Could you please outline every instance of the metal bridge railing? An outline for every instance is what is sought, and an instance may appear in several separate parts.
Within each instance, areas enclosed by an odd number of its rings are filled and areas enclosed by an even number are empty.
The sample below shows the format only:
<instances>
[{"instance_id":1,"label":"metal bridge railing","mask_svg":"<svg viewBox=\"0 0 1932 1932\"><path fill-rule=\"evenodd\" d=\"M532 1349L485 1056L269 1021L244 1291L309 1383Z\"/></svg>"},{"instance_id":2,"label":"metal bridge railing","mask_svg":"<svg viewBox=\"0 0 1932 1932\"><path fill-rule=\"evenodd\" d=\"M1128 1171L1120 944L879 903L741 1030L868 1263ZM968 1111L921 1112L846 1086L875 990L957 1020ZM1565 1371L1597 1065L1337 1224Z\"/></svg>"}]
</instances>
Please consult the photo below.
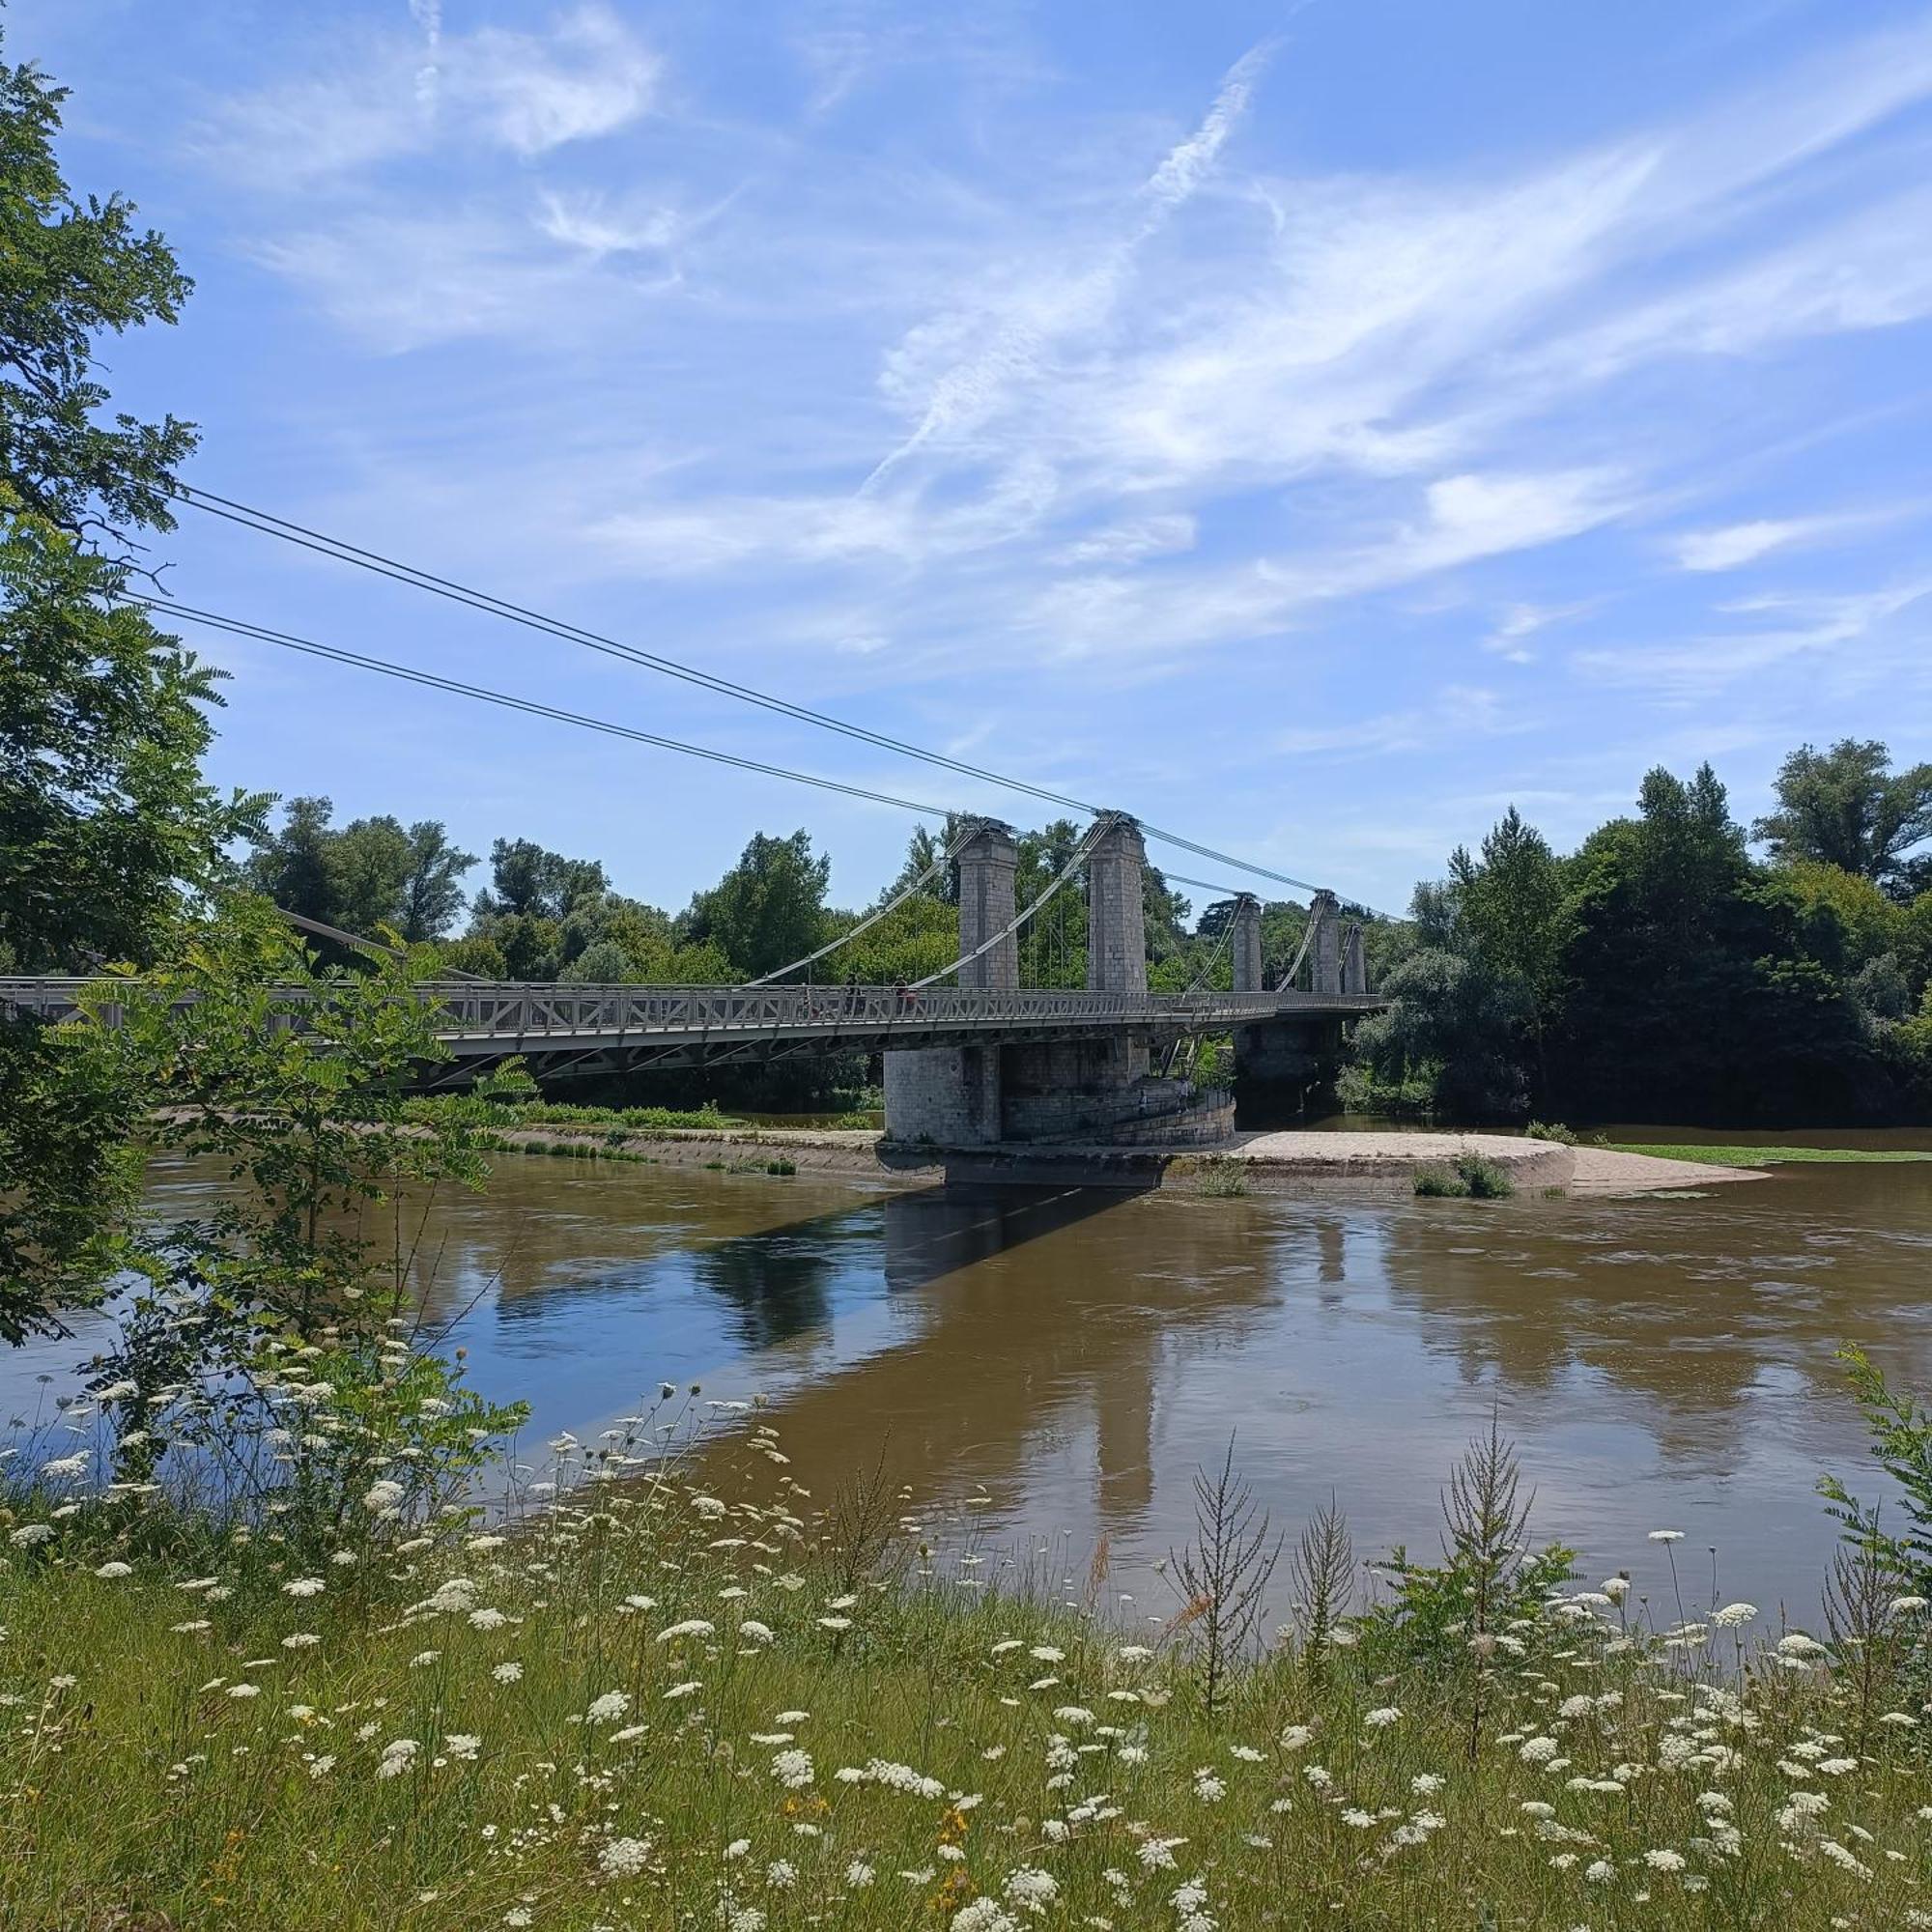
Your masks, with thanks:
<instances>
[{"instance_id":1,"label":"metal bridge railing","mask_svg":"<svg viewBox=\"0 0 1932 1932\"><path fill-rule=\"evenodd\" d=\"M462 1038L640 1036L704 1037L846 1031L870 1035L906 1031L1066 1025L1232 1026L1261 1021L1298 1008L1339 1011L1368 1009L1378 1002L1293 992L1141 994L1048 989L1009 989L853 985L732 987L565 984L467 981L423 983L416 997L440 1005L449 1017L441 1032ZM0 979L0 1005L59 1019L78 1010L83 990L116 983L79 979ZM313 996L311 989L291 985L285 996L297 1004Z\"/></svg>"}]
</instances>

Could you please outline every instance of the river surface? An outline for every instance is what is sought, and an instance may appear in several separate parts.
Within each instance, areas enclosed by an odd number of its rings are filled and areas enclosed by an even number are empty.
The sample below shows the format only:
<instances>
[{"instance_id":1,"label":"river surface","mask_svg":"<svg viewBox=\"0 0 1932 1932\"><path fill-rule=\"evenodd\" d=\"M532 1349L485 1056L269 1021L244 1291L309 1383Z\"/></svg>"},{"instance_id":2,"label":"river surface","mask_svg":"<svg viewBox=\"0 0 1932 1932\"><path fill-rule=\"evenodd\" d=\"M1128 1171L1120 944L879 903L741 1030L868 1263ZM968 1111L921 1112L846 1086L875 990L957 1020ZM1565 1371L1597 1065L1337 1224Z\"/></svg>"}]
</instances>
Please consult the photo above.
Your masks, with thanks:
<instances>
[{"instance_id":1,"label":"river surface","mask_svg":"<svg viewBox=\"0 0 1932 1932\"><path fill-rule=\"evenodd\" d=\"M1133 1615L1171 1608L1151 1566L1188 1532L1193 1472L1227 1449L1290 1534L1333 1492L1349 1513L1358 1556L1435 1549L1441 1476L1495 1408L1536 1489L1533 1531L1578 1546L1591 1577L1627 1566L1666 1615L1672 1587L1652 1529L1672 1528L1687 1605L1718 1594L1810 1617L1834 1530L1813 1491L1823 1469L1876 1491L1833 1349L1855 1339L1906 1386L1932 1392L1932 1165L1800 1166L1690 1198L1480 1202L1214 1199L1099 1190L885 1189L856 1181L505 1156L486 1196L442 1196L427 1213L416 1264L426 1318L463 1348L476 1387L533 1405L532 1442L567 1427L584 1440L666 1378L724 1399L764 1394L796 1477L825 1494L840 1473L878 1457L925 1502L986 1494L982 1537L1084 1577L1090 1552L1107 1538L1113 1588L1138 1600ZM43 1416L101 1330L0 1356L0 1418ZM185 1212L214 1184L206 1171L179 1163L155 1173L156 1207Z\"/></svg>"}]
</instances>

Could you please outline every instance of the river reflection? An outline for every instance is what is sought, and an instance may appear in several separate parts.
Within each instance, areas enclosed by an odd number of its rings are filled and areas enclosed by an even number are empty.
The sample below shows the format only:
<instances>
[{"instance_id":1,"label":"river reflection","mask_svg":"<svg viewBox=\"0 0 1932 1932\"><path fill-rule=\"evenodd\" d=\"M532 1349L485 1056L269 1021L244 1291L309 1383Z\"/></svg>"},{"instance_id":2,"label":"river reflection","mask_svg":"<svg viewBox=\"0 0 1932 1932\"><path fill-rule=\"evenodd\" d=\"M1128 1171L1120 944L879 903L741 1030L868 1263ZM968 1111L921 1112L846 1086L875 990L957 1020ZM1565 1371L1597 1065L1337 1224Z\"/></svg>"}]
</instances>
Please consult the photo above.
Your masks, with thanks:
<instances>
[{"instance_id":1,"label":"river reflection","mask_svg":"<svg viewBox=\"0 0 1932 1932\"><path fill-rule=\"evenodd\" d=\"M1706 1591L1713 1545L1724 1595L1809 1608L1833 1534L1813 1489L1827 1467L1873 1488L1833 1350L1856 1339L1910 1386L1932 1389L1932 1322L1923 1293L1932 1253L1932 1166L1801 1167L1697 1198L1485 1202L1211 1199L1096 1190L881 1189L827 1180L508 1157L485 1196L440 1198L420 1213L414 1270L427 1323L466 1349L476 1386L534 1405L533 1434L592 1433L665 1378L726 1398L764 1393L799 1480L823 1488L858 1461L878 1458L923 1497L991 1496L981 1515L994 1541L1065 1534L1077 1554L1108 1537L1116 1579L1153 1605L1151 1565L1187 1531L1190 1475L1236 1438L1236 1457L1280 1522L1293 1527L1334 1491L1350 1513L1359 1551L1434 1548L1441 1473L1494 1406L1537 1487L1536 1528L1582 1546L1593 1573L1629 1564L1642 1587L1666 1587L1650 1528L1685 1529L1678 1555ZM0 1401L28 1412L94 1337L0 1358ZM156 1173L157 1204L176 1211L212 1184L193 1167Z\"/></svg>"}]
</instances>

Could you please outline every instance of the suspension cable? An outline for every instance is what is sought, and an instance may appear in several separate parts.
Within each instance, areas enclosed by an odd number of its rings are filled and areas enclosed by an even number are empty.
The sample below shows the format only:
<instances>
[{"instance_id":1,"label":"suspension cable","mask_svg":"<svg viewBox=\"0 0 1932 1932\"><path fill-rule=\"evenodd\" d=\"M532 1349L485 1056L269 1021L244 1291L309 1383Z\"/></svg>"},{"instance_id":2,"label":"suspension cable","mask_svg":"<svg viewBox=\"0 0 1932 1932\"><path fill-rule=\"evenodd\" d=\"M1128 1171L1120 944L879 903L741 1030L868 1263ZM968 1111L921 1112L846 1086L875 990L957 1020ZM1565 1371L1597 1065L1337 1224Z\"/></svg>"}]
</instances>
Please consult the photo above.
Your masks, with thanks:
<instances>
[{"instance_id":1,"label":"suspension cable","mask_svg":"<svg viewBox=\"0 0 1932 1932\"><path fill-rule=\"evenodd\" d=\"M1289 990L1307 954L1318 919L1311 907L1311 915L1304 926L1299 947L1292 963L1274 990L1279 992Z\"/></svg>"},{"instance_id":2,"label":"suspension cable","mask_svg":"<svg viewBox=\"0 0 1932 1932\"><path fill-rule=\"evenodd\" d=\"M1103 810L1092 803L940 753L701 669L694 666L599 634L335 537L214 492L176 481L172 486L176 499L212 516L520 625L760 707L990 784L1092 815ZM1316 885L1142 821L1144 836L1303 892L1320 890Z\"/></svg>"},{"instance_id":3,"label":"suspension cable","mask_svg":"<svg viewBox=\"0 0 1932 1932\"><path fill-rule=\"evenodd\" d=\"M1120 821L1121 813L1104 812L1091 825L1060 871L1041 893L1007 925L968 952L930 975L912 983L908 990L922 990L976 960L1013 934L1053 897L1087 857L1103 833Z\"/></svg>"},{"instance_id":4,"label":"suspension cable","mask_svg":"<svg viewBox=\"0 0 1932 1932\"><path fill-rule=\"evenodd\" d=\"M808 967L847 944L916 895L950 864L980 830L980 821L969 818L954 838L918 877L867 917L812 952L771 973L747 982L751 987L772 983L800 969Z\"/></svg>"},{"instance_id":5,"label":"suspension cable","mask_svg":"<svg viewBox=\"0 0 1932 1932\"><path fill-rule=\"evenodd\" d=\"M1208 958L1196 974L1193 980L1183 991L1182 998L1204 988L1205 983L1218 963L1221 955L1229 947L1236 923L1235 917L1231 917L1224 923L1221 935Z\"/></svg>"},{"instance_id":6,"label":"suspension cable","mask_svg":"<svg viewBox=\"0 0 1932 1932\"><path fill-rule=\"evenodd\" d=\"M761 775L773 777L942 820L953 816L952 810L737 755L442 676L192 608L147 593L133 593L121 599L154 611L321 659L374 671L400 680Z\"/></svg>"}]
</instances>

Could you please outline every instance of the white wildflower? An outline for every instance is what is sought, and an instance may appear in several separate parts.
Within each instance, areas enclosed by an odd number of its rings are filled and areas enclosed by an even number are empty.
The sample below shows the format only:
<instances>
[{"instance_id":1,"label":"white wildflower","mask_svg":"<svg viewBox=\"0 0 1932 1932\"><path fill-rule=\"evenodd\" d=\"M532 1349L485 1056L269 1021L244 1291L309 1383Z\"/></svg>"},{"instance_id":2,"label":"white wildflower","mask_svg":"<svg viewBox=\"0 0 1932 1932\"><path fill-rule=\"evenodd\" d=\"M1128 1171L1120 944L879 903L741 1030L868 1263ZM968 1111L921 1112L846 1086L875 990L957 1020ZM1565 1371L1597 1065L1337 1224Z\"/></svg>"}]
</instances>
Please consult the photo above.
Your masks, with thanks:
<instances>
[{"instance_id":1,"label":"white wildflower","mask_svg":"<svg viewBox=\"0 0 1932 1932\"><path fill-rule=\"evenodd\" d=\"M611 1875L621 1877L635 1876L645 1869L649 1861L651 1847L648 1840L625 1836L608 1841L600 1850L598 1860L601 1869Z\"/></svg>"}]
</instances>

